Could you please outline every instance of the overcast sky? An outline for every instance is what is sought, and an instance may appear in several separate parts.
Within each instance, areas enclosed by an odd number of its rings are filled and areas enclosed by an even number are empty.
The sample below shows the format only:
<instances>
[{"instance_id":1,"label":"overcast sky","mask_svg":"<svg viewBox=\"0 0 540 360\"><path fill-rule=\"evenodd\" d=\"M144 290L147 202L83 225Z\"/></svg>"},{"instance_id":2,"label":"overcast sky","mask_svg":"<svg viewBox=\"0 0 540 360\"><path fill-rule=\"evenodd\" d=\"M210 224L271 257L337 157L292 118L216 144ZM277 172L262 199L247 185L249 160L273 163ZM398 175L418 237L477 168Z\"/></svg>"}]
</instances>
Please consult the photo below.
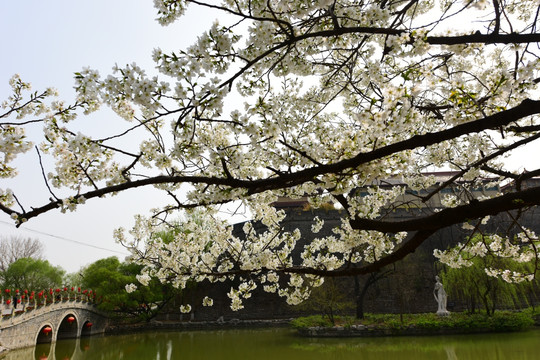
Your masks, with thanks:
<instances>
[{"instance_id":1,"label":"overcast sky","mask_svg":"<svg viewBox=\"0 0 540 360\"><path fill-rule=\"evenodd\" d=\"M0 32L3 36L0 64L0 102L9 95L8 79L15 73L19 73L24 81L31 82L34 90L41 90L52 86L59 90L60 98L68 100L74 99L73 74L86 66L98 69L101 75L109 74L114 63L122 66L128 63L136 62L151 73L154 67L151 57L153 48L160 47L165 51L185 48L193 43L198 35L210 26L213 20L212 15L199 9L192 9L179 22L164 28L155 21L156 13L151 0L94 0L90 1L68 0L0 1ZM55 211L31 220L16 230L8 216L0 214L0 234L8 237L13 235L40 239L46 247L46 257L52 264L61 266L69 272L77 271L82 266L101 258L116 255L122 260L127 252L119 245L115 244L112 238L113 229L120 226L130 229L135 213L148 214L150 208L160 206L160 196L151 191L142 194L135 192L121 194L112 199L88 202L75 213L61 214ZM23 178L16 181L2 180L2 188L10 187L28 204L44 190L44 182L36 165L36 153L32 152L18 160ZM22 192L16 190L23 187L28 190ZM97 116L109 116L98 112ZM100 119L102 125L108 119Z\"/></svg>"}]
</instances>

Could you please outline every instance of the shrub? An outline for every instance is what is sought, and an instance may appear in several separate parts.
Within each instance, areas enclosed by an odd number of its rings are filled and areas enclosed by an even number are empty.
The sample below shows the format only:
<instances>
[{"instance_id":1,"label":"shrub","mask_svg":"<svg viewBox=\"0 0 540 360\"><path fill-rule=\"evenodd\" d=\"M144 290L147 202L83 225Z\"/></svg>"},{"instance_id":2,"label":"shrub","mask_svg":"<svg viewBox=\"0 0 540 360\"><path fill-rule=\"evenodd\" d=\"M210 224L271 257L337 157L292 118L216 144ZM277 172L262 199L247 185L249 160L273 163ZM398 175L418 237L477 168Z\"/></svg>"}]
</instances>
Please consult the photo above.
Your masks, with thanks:
<instances>
[{"instance_id":1,"label":"shrub","mask_svg":"<svg viewBox=\"0 0 540 360\"><path fill-rule=\"evenodd\" d=\"M523 330L530 327L534 325L534 321L530 314L523 312L500 312L491 317L491 328L497 331L516 331Z\"/></svg>"},{"instance_id":2,"label":"shrub","mask_svg":"<svg viewBox=\"0 0 540 360\"><path fill-rule=\"evenodd\" d=\"M526 329L534 325L533 314L531 310L522 312L500 311L489 317L485 312L473 314L463 313L454 313L450 316L446 317L441 317L434 314L412 314L405 317L403 322L400 321L399 315L391 314L367 314L365 319L356 321L357 324L374 325L379 328L383 328L395 330L405 329L408 327L412 327L429 330L441 330L445 329L458 330L465 333L483 331L503 332L508 331L518 331ZM333 325L327 318L320 315L296 318L291 323L293 327L299 329L313 327L332 327ZM340 318L337 321L345 324L345 328L353 325L350 318Z\"/></svg>"},{"instance_id":3,"label":"shrub","mask_svg":"<svg viewBox=\"0 0 540 360\"><path fill-rule=\"evenodd\" d=\"M297 329L302 329L312 327L332 327L333 325L331 321L328 318L321 315L312 315L314 316L300 317L292 320L291 323L292 326Z\"/></svg>"}]
</instances>

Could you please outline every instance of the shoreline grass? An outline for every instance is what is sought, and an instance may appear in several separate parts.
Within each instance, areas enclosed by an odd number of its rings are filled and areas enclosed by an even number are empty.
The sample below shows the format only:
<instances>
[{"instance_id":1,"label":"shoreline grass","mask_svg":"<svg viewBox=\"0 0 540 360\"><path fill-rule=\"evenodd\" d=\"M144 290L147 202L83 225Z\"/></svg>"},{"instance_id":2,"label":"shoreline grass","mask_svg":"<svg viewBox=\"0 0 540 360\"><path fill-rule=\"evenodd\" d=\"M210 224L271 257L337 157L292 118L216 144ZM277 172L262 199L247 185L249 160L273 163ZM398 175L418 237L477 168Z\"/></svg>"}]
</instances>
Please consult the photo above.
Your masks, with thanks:
<instances>
[{"instance_id":1,"label":"shoreline grass","mask_svg":"<svg viewBox=\"0 0 540 360\"><path fill-rule=\"evenodd\" d=\"M463 333L481 331L504 332L521 331L532 327L535 323L534 318L537 312L528 309L523 311L498 311L491 316L481 313L470 314L466 313L453 313L449 316L442 317L432 313L424 314L403 314L401 318L399 314L366 314L365 319L357 319L353 317L343 316L335 316L335 325L326 317L318 315L297 318L291 321L291 325L296 329L301 330L316 327L330 329L336 327L341 327L345 329L357 328L359 326L363 326L370 329L378 329L401 330L412 329L435 330L461 330Z\"/></svg>"}]
</instances>

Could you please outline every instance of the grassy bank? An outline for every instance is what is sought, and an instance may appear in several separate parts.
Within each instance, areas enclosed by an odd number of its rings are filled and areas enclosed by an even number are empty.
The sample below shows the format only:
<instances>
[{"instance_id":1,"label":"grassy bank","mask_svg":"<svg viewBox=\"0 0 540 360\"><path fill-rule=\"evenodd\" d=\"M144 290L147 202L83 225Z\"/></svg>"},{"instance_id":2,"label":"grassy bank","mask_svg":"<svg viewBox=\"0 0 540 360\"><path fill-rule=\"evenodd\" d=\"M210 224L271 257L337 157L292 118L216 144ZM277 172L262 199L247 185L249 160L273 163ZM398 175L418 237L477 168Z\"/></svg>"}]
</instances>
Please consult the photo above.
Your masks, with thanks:
<instances>
[{"instance_id":1,"label":"grassy bank","mask_svg":"<svg viewBox=\"0 0 540 360\"><path fill-rule=\"evenodd\" d=\"M536 314L530 310L526 310L521 312L499 311L490 317L485 314L452 313L449 317L441 317L434 314L406 314L402 316L394 314L367 314L365 318L360 320L352 317L335 317L335 325L331 323L328 318L318 315L314 316L302 317L292 320L291 325L297 329L304 329L316 327L326 327L331 328L335 326L344 327L345 329L361 325L371 329L385 329L398 330L411 329L442 330L446 329L454 331L459 330L465 333L469 332L488 331L498 332L519 331L532 327L535 323L533 318Z\"/></svg>"}]
</instances>

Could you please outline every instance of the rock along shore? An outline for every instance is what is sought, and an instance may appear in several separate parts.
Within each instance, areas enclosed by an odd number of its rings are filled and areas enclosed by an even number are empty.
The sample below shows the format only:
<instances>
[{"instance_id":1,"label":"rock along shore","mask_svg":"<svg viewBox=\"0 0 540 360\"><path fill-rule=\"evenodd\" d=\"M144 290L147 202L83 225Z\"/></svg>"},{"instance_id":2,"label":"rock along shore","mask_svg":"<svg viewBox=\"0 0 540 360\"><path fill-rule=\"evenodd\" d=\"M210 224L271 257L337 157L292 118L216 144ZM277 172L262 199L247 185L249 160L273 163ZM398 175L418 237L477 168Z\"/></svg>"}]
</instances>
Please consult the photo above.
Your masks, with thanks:
<instances>
[{"instance_id":1,"label":"rock along shore","mask_svg":"<svg viewBox=\"0 0 540 360\"><path fill-rule=\"evenodd\" d=\"M332 327L311 327L302 329L298 329L298 335L305 337L316 337L321 338L330 337L335 338L358 337L372 337L395 336L420 336L443 335L453 335L479 333L497 332L492 329L486 328L465 329L461 328L438 328L434 329L420 328L414 326L410 326L406 328L385 328L368 325L353 325L349 327L338 326Z\"/></svg>"},{"instance_id":2,"label":"rock along shore","mask_svg":"<svg viewBox=\"0 0 540 360\"><path fill-rule=\"evenodd\" d=\"M152 330L208 330L231 329L256 328L269 327L285 327L289 326L291 319L259 320L246 320L233 319L225 321L191 321L187 322L165 321L153 321L146 323L124 324L111 324L105 331L106 334L116 334Z\"/></svg>"}]
</instances>

